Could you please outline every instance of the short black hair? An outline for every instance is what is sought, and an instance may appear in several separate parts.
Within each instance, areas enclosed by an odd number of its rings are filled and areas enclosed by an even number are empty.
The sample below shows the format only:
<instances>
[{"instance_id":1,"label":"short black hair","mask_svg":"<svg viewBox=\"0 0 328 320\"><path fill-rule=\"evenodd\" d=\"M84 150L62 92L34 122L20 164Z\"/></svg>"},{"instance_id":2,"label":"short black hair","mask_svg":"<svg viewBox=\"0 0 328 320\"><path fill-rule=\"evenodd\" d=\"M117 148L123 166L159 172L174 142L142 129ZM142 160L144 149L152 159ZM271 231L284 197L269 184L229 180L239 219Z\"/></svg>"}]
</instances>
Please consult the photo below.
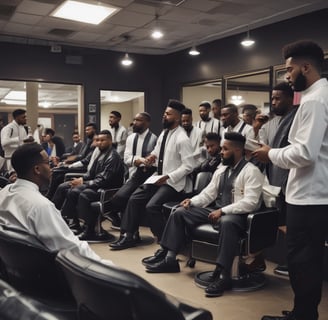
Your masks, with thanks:
<instances>
[{"instance_id":1,"label":"short black hair","mask_svg":"<svg viewBox=\"0 0 328 320\"><path fill-rule=\"evenodd\" d=\"M46 128L44 131L44 134L47 135L49 134L50 135L54 136L55 135L55 131L54 130L50 128Z\"/></svg>"},{"instance_id":2,"label":"short black hair","mask_svg":"<svg viewBox=\"0 0 328 320\"><path fill-rule=\"evenodd\" d=\"M205 102L200 103L199 107L203 106L204 107L207 109L211 109L211 106L209 102L203 101Z\"/></svg>"},{"instance_id":3,"label":"short black hair","mask_svg":"<svg viewBox=\"0 0 328 320\"><path fill-rule=\"evenodd\" d=\"M17 109L13 111L12 114L13 118L15 119L16 117L26 113L26 110L22 109Z\"/></svg>"},{"instance_id":4,"label":"short black hair","mask_svg":"<svg viewBox=\"0 0 328 320\"><path fill-rule=\"evenodd\" d=\"M311 60L318 71L321 72L323 66L324 60L324 53L321 47L316 43L310 40L301 40L285 45L282 50L283 56L285 60L289 58L303 58Z\"/></svg>"},{"instance_id":5,"label":"short black hair","mask_svg":"<svg viewBox=\"0 0 328 320\"><path fill-rule=\"evenodd\" d=\"M221 108L224 109L226 108L230 110L228 111L231 113L237 113L238 115L238 107L234 104L229 104L225 105Z\"/></svg>"},{"instance_id":6,"label":"short black hair","mask_svg":"<svg viewBox=\"0 0 328 320\"><path fill-rule=\"evenodd\" d=\"M173 109L174 109L180 113L186 108L185 105L178 100L172 99L171 98L168 102L167 106Z\"/></svg>"},{"instance_id":7,"label":"short black hair","mask_svg":"<svg viewBox=\"0 0 328 320\"><path fill-rule=\"evenodd\" d=\"M147 112L141 112L139 113L144 119L145 117L146 121L151 122L151 115Z\"/></svg>"},{"instance_id":8,"label":"short black hair","mask_svg":"<svg viewBox=\"0 0 328 320\"><path fill-rule=\"evenodd\" d=\"M110 114L112 114L116 117L121 119L121 113L117 111L111 111Z\"/></svg>"},{"instance_id":9,"label":"short black hair","mask_svg":"<svg viewBox=\"0 0 328 320\"><path fill-rule=\"evenodd\" d=\"M231 141L237 146L243 149L244 149L245 144L246 140L245 136L237 132L226 132L224 136L225 140Z\"/></svg>"},{"instance_id":10,"label":"short black hair","mask_svg":"<svg viewBox=\"0 0 328 320\"><path fill-rule=\"evenodd\" d=\"M98 135L107 135L108 138L112 139L112 136L110 131L108 130L101 130Z\"/></svg>"},{"instance_id":11,"label":"short black hair","mask_svg":"<svg viewBox=\"0 0 328 320\"><path fill-rule=\"evenodd\" d=\"M98 128L96 124L97 123L94 123L90 122L86 124L86 127L92 127L97 133Z\"/></svg>"},{"instance_id":12,"label":"short black hair","mask_svg":"<svg viewBox=\"0 0 328 320\"><path fill-rule=\"evenodd\" d=\"M245 104L243 105L242 106L242 113L247 110L251 111L255 113L256 113L257 109L257 108L255 105L251 104Z\"/></svg>"},{"instance_id":13,"label":"short black hair","mask_svg":"<svg viewBox=\"0 0 328 320\"><path fill-rule=\"evenodd\" d=\"M294 94L294 92L292 88L288 83L289 82L281 82L279 83L273 87L273 90L282 91L287 96L293 98Z\"/></svg>"},{"instance_id":14,"label":"short black hair","mask_svg":"<svg viewBox=\"0 0 328 320\"><path fill-rule=\"evenodd\" d=\"M34 143L28 143L30 144L25 144L17 148L14 152L11 159L11 163L19 178L25 177L32 168L39 163L43 162L44 158L42 157L41 152L45 150L43 148L40 144Z\"/></svg>"},{"instance_id":15,"label":"short black hair","mask_svg":"<svg viewBox=\"0 0 328 320\"><path fill-rule=\"evenodd\" d=\"M214 132L209 132L205 135L205 139L209 140L210 141L215 141L220 142L221 138L220 135Z\"/></svg>"},{"instance_id":16,"label":"short black hair","mask_svg":"<svg viewBox=\"0 0 328 320\"><path fill-rule=\"evenodd\" d=\"M222 106L222 100L220 99L214 99L212 102L212 104L215 104L220 107Z\"/></svg>"},{"instance_id":17,"label":"short black hair","mask_svg":"<svg viewBox=\"0 0 328 320\"><path fill-rule=\"evenodd\" d=\"M182 110L181 115L185 114L188 115L192 115L192 110L189 108L184 108L186 109Z\"/></svg>"}]
</instances>

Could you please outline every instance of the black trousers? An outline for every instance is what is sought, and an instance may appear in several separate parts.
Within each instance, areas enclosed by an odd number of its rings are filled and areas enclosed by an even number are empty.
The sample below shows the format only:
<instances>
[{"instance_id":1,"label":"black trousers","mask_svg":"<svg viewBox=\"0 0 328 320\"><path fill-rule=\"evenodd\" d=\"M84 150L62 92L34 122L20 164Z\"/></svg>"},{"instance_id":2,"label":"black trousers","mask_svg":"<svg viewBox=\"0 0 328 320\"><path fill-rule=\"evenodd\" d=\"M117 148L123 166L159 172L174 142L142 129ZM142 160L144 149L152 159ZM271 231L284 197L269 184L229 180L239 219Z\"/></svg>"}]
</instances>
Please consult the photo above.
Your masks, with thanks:
<instances>
[{"instance_id":1,"label":"black trousers","mask_svg":"<svg viewBox=\"0 0 328 320\"><path fill-rule=\"evenodd\" d=\"M318 308L321 298L323 275L323 262L325 237L327 233L328 225L328 205L315 205L303 206L287 204L287 222L288 268L291 285L294 292L294 307L295 315L297 320L318 320Z\"/></svg>"},{"instance_id":2,"label":"black trousers","mask_svg":"<svg viewBox=\"0 0 328 320\"><path fill-rule=\"evenodd\" d=\"M162 205L167 202L172 201L179 201L181 198L180 193L170 186L166 184L159 187L152 184L144 184L138 188L131 196L122 217L121 228L127 232L134 233L136 232L144 215L148 216L152 233L160 240L166 223L166 220L162 211Z\"/></svg>"},{"instance_id":3,"label":"black trousers","mask_svg":"<svg viewBox=\"0 0 328 320\"><path fill-rule=\"evenodd\" d=\"M203 224L210 223L207 215L215 209L195 207L192 206L188 209L180 207L171 213L168 220L160 243L162 247L169 249L177 253L183 248L186 243L188 233L197 226ZM216 262L228 272L230 273L234 258L239 252L239 240L244 234L246 230L247 214L231 214L220 217L218 225L219 229L218 256L217 257Z\"/></svg>"}]
</instances>

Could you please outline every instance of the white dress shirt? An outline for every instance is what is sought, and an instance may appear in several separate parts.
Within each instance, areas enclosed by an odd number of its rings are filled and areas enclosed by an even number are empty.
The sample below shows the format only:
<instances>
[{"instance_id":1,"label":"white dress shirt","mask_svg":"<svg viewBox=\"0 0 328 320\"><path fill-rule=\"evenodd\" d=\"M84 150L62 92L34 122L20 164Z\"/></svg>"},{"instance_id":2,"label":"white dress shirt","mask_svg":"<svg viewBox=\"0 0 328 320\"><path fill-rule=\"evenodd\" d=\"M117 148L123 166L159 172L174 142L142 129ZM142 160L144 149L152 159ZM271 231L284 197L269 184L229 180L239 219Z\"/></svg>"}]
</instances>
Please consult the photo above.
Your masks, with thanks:
<instances>
[{"instance_id":1,"label":"white dress shirt","mask_svg":"<svg viewBox=\"0 0 328 320\"><path fill-rule=\"evenodd\" d=\"M328 81L325 79L320 79L313 84L302 93L300 104L289 132L289 136L288 140L291 144L283 148L269 150L269 157L273 164L285 169L290 169L288 179L286 191L286 201L291 204L300 205L328 205Z\"/></svg>"},{"instance_id":2,"label":"white dress shirt","mask_svg":"<svg viewBox=\"0 0 328 320\"><path fill-rule=\"evenodd\" d=\"M149 131L149 128L142 133L141 134L137 133L133 133L128 136L124 153L124 163L128 166L129 170L129 177L130 177L134 174L137 169L138 168L134 165L134 161L139 159L142 158L142 150L145 139ZM152 150L155 146L157 138L153 133L149 141L149 143L153 146L149 148ZM134 140L136 135L138 135L137 145L136 149L136 153L137 154L133 155L133 148Z\"/></svg>"},{"instance_id":3,"label":"white dress shirt","mask_svg":"<svg viewBox=\"0 0 328 320\"><path fill-rule=\"evenodd\" d=\"M193 152L190 140L187 135L184 129L180 125L174 129L169 131L166 142L165 147L163 162L163 175L168 175L169 179L167 180L167 184L174 188L178 192L182 191L185 187L186 183L186 176L193 171L196 164L193 157ZM156 165L158 160L161 144L163 137L164 132L163 130L158 139L155 147L151 154L155 155L157 160Z\"/></svg>"},{"instance_id":4,"label":"white dress shirt","mask_svg":"<svg viewBox=\"0 0 328 320\"><path fill-rule=\"evenodd\" d=\"M113 143L117 143L117 148L116 150L123 160L126 141L128 136L127 131L125 127L119 124L118 128L117 129L113 127L109 126L109 130L111 133L112 137L112 141Z\"/></svg>"},{"instance_id":5,"label":"white dress shirt","mask_svg":"<svg viewBox=\"0 0 328 320\"><path fill-rule=\"evenodd\" d=\"M194 158L197 164L197 166L201 164L205 159L206 158L202 154L206 154L206 150L203 146L204 134L203 130L195 126L194 125L189 135L189 138L192 146Z\"/></svg>"},{"instance_id":6,"label":"white dress shirt","mask_svg":"<svg viewBox=\"0 0 328 320\"><path fill-rule=\"evenodd\" d=\"M239 173L234 182L233 197L233 203L226 206L222 207L222 211L226 214L248 213L257 210L261 205L262 197L261 199L264 176L256 166L249 162L248 162ZM221 174L226 170L227 166L220 164L217 170L215 171L211 180L207 187L199 194L191 198L191 205L205 208L215 201L218 195Z\"/></svg>"},{"instance_id":7,"label":"white dress shirt","mask_svg":"<svg viewBox=\"0 0 328 320\"><path fill-rule=\"evenodd\" d=\"M54 204L40 193L37 185L30 181L23 179L18 179L15 183L11 184L0 190L0 222L4 224L10 225L20 229L33 235L41 241L45 247L52 251L58 251L62 249L77 249L81 255L97 261L100 261L106 264L113 264L108 260L103 260L91 249L86 241L80 241L71 231L61 216L60 211L56 209Z\"/></svg>"},{"instance_id":8,"label":"white dress shirt","mask_svg":"<svg viewBox=\"0 0 328 320\"><path fill-rule=\"evenodd\" d=\"M194 126L203 130L204 134L204 135L210 132L214 132L215 133L220 134L221 125L219 120L215 118L212 117L207 121L200 120L195 123Z\"/></svg>"},{"instance_id":9,"label":"white dress shirt","mask_svg":"<svg viewBox=\"0 0 328 320\"><path fill-rule=\"evenodd\" d=\"M247 139L254 139L255 135L253 128L251 125L247 124L244 125L244 121L242 120L240 120L234 127L230 126L229 126L223 130L223 134L221 138L221 146L223 145L224 139L224 134L227 132L238 132L242 134ZM241 129L242 127L242 131Z\"/></svg>"}]
</instances>

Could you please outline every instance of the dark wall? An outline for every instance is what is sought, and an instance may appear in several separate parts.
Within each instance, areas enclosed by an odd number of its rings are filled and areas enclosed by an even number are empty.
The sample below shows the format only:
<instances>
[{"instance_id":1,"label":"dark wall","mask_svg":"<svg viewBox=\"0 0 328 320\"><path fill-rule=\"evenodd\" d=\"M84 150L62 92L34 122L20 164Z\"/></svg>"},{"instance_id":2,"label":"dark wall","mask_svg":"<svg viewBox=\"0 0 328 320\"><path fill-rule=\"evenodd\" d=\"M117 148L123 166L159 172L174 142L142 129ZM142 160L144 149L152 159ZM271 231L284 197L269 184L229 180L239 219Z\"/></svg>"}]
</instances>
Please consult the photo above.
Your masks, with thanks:
<instances>
[{"instance_id":1,"label":"dark wall","mask_svg":"<svg viewBox=\"0 0 328 320\"><path fill-rule=\"evenodd\" d=\"M152 126L153 130L158 133L161 128L161 117L168 98L180 98L180 92L183 84L199 81L217 79L227 74L236 73L282 64L281 49L284 44L298 39L307 38L317 41L324 49L328 50L328 9L320 11L258 29L251 30L251 36L255 38L258 43L252 49L246 50L241 47L239 42L245 37L245 33L199 46L202 55L195 57L188 56L187 50L164 56L155 56L131 54L134 64L129 68L123 68L118 61L122 58L122 53L101 50L63 47L63 53L51 53L48 47L0 43L0 79L40 81L79 84L84 85L85 112L89 103L96 103L99 111L101 89L137 91L144 91L146 110L152 114L153 121ZM65 63L66 56L82 56L82 64L75 65Z\"/></svg>"}]
</instances>

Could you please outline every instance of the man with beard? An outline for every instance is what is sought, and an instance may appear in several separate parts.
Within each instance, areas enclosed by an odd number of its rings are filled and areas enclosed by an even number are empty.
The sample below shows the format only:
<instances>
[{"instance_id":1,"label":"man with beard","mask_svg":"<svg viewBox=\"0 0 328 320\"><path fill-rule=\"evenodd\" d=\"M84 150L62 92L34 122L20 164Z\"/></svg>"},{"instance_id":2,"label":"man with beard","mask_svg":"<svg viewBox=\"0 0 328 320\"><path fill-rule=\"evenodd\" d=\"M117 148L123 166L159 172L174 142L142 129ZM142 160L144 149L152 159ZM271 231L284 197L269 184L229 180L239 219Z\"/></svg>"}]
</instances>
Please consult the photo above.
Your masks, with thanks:
<instances>
[{"instance_id":1,"label":"man with beard","mask_svg":"<svg viewBox=\"0 0 328 320\"><path fill-rule=\"evenodd\" d=\"M294 306L293 311L284 316L264 316L262 320L290 319L303 320L318 320L318 308L321 298L323 275L323 264L325 237L327 232L328 220L328 169L327 165L328 153L328 81L320 76L324 60L323 50L315 42L303 40L286 45L283 49L283 54L286 61L286 78L295 92L302 92L300 104L289 132L289 145L283 148L271 148L265 144L253 154L263 162L271 161L273 165L289 170L286 192L287 212L287 239L288 253L287 258L289 275L292 288L294 292Z\"/></svg>"},{"instance_id":2,"label":"man with beard","mask_svg":"<svg viewBox=\"0 0 328 320\"><path fill-rule=\"evenodd\" d=\"M220 122L218 119L210 117L211 105L209 102L202 102L199 106L199 115L201 119L195 123L195 126L203 130L204 134L204 135L210 132L214 132L220 135Z\"/></svg>"},{"instance_id":3,"label":"man with beard","mask_svg":"<svg viewBox=\"0 0 328 320\"><path fill-rule=\"evenodd\" d=\"M219 246L215 269L212 276L213 281L205 290L205 294L209 297L222 295L224 291L231 289L231 269L234 258L238 251L240 238L246 230L247 224L247 213L254 211L261 205L261 196L264 177L258 168L244 159L244 151L245 137L238 133L225 133L225 140L221 150L222 163L215 172L208 186L199 194L189 199L183 200L177 210L171 213L167 223L160 243L161 247L153 256L145 258L141 261L146 267L146 272L155 273L179 272L180 268L176 256L186 243L187 237L186 231L210 222L217 226L220 230L219 237Z\"/></svg>"},{"instance_id":4,"label":"man with beard","mask_svg":"<svg viewBox=\"0 0 328 320\"><path fill-rule=\"evenodd\" d=\"M143 184L146 179L156 171L156 167L152 166L151 167L143 165L143 158L149 155L156 145L157 136L149 130L151 118L148 112L140 112L134 117L132 129L133 129L133 133L127 137L126 148L124 154L124 162L127 167L129 167L129 179L116 193L110 203L110 213L108 217L112 222L112 227L120 227L121 219L118 213L124 211L129 199L131 195L139 186ZM123 229L120 234L124 234Z\"/></svg>"},{"instance_id":5,"label":"man with beard","mask_svg":"<svg viewBox=\"0 0 328 320\"><path fill-rule=\"evenodd\" d=\"M126 142L128 134L127 133L127 129L123 126L120 124L121 118L121 113L117 111L112 111L109 116L109 130L111 133L113 142L112 143L113 146L121 157L123 160Z\"/></svg>"},{"instance_id":6,"label":"man with beard","mask_svg":"<svg viewBox=\"0 0 328 320\"><path fill-rule=\"evenodd\" d=\"M35 143L31 143L19 147L12 155L12 165L16 172L18 177L15 183L8 185L0 191L0 222L34 236L49 250L55 252L64 249L77 249L81 255L94 260L112 264L110 261L101 259L89 246L87 242L81 241L75 236L61 217L60 211L55 208L54 204L40 193L39 189L48 184L50 179L51 173L48 155L41 145Z\"/></svg>"},{"instance_id":7,"label":"man with beard","mask_svg":"<svg viewBox=\"0 0 328 320\"><path fill-rule=\"evenodd\" d=\"M153 234L160 240L165 226L166 220L162 212L162 205L169 201L181 201L181 195L186 183L186 176L194 169L194 163L192 147L189 139L184 129L180 126L181 112L185 107L182 103L176 100L170 100L165 110L163 117L163 125L164 129L158 139L155 148L148 157L142 159L142 163L147 167L155 165L158 171L154 174L152 183L146 183L140 186L131 196L128 202L122 218L121 229L125 230L125 235L117 243L110 244L111 250L120 250L132 247L137 244L137 240L133 236L138 230L142 215L147 214L150 221L150 227Z\"/></svg>"}]
</instances>

